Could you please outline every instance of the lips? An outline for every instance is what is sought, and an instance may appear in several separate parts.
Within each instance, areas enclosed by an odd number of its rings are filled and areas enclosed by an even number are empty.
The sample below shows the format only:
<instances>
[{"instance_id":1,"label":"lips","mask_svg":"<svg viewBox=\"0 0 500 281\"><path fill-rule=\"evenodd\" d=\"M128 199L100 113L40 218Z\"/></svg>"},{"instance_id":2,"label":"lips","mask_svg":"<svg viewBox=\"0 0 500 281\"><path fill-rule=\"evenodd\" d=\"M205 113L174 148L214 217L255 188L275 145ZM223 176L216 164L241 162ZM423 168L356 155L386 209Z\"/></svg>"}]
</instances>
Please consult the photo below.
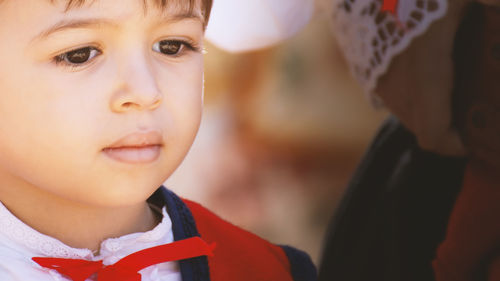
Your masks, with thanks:
<instances>
[{"instance_id":1,"label":"lips","mask_svg":"<svg viewBox=\"0 0 500 281\"><path fill-rule=\"evenodd\" d=\"M112 159L121 162L133 164L148 163L155 161L159 157L163 143L163 139L161 134L155 131L149 132L138 132L127 135L111 145L103 149L103 153Z\"/></svg>"}]
</instances>

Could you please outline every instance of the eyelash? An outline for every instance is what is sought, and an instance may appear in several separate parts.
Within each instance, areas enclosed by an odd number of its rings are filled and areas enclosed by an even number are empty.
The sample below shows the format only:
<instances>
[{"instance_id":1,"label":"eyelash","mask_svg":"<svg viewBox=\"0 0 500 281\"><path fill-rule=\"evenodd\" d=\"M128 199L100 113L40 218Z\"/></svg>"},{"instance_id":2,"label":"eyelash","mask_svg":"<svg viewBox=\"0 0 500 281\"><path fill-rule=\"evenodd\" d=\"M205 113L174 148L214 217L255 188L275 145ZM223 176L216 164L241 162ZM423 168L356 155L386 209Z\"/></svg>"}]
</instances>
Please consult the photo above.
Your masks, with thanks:
<instances>
[{"instance_id":1,"label":"eyelash","mask_svg":"<svg viewBox=\"0 0 500 281\"><path fill-rule=\"evenodd\" d=\"M75 70L84 66L90 63L97 57L103 53L99 48L91 46L86 46L80 48L74 49L55 56L52 60L55 65L70 68L71 70ZM188 52L194 52L201 53L202 49L197 45L193 42L185 40L173 39L166 39L155 42L152 48L154 51L169 57L176 58L180 57L184 55ZM176 53L170 54L163 53L159 48L162 46L154 47L158 45L156 44L161 44L162 42L167 43L174 43L180 45ZM75 63L68 60L68 56L79 51L90 52L82 63Z\"/></svg>"},{"instance_id":2,"label":"eyelash","mask_svg":"<svg viewBox=\"0 0 500 281\"><path fill-rule=\"evenodd\" d=\"M56 66L60 66L70 68L71 70L75 70L86 65L91 62L95 58L102 54L102 52L99 48L91 46L87 46L79 48L78 48L65 52L54 57L53 58L52 60ZM81 63L73 63L68 60L68 56L75 52L75 54L80 51L89 52L90 52L85 60Z\"/></svg>"},{"instance_id":3,"label":"eyelash","mask_svg":"<svg viewBox=\"0 0 500 281\"><path fill-rule=\"evenodd\" d=\"M194 52L201 53L202 51L200 47L192 41L176 39L167 39L165 40L161 40L153 44L153 51L161 53L166 56L172 57L176 58L177 57L183 56L186 52ZM161 42L166 42L171 43L180 44L179 50L174 54L166 54L161 52L161 50L156 50L155 46L158 44L163 43Z\"/></svg>"}]
</instances>

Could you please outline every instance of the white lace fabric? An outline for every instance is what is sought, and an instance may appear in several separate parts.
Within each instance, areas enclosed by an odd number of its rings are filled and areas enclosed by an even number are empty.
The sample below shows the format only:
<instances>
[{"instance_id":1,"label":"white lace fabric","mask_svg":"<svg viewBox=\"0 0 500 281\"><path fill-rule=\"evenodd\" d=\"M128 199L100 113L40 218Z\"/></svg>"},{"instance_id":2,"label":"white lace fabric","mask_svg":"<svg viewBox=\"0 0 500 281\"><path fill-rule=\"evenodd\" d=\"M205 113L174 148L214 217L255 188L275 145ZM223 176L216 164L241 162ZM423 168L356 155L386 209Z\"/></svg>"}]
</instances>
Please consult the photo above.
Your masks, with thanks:
<instances>
[{"instance_id":1,"label":"white lace fabric","mask_svg":"<svg viewBox=\"0 0 500 281\"><path fill-rule=\"evenodd\" d=\"M353 75L363 87L367 94L372 95L377 85L377 80L386 72L393 58L405 50L411 43L414 38L424 33L433 22L443 17L446 13L448 6L447 0L399 0L395 15L389 12L381 12L383 0L334 0L333 27L338 43L344 54Z\"/></svg>"},{"instance_id":2,"label":"white lace fabric","mask_svg":"<svg viewBox=\"0 0 500 281\"><path fill-rule=\"evenodd\" d=\"M4 205L0 203L0 280L4 281L17 280L61 281L66 279L54 270L43 268L31 260L32 257L53 257L92 260L102 260L105 265L113 264L124 257L135 252L151 247L174 242L171 222L165 207L162 211L164 219L152 230L145 232L128 234L117 238L111 238L104 240L101 244L101 249L99 255L94 255L90 249L82 249L70 247L58 240L38 232L15 217ZM140 271L143 281L180 281L181 277L177 262L167 262L149 267Z\"/></svg>"}]
</instances>

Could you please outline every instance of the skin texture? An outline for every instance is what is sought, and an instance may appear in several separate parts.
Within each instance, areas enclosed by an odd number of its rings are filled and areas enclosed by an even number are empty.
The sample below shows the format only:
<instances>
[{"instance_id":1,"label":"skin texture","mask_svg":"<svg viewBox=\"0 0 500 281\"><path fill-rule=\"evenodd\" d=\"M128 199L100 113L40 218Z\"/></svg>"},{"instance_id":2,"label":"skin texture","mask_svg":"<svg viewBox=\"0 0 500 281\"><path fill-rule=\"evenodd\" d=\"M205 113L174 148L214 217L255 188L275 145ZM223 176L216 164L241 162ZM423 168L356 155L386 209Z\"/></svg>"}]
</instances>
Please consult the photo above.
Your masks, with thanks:
<instances>
[{"instance_id":1,"label":"skin texture","mask_svg":"<svg viewBox=\"0 0 500 281\"><path fill-rule=\"evenodd\" d=\"M452 55L454 36L469 0L453 0L445 17L432 24L425 34L414 39L410 47L394 59L386 74L379 81L376 92L390 111L398 117L406 127L410 129L417 137L419 144L423 149L446 155L465 155L465 150L458 134L452 125L451 102L453 83L453 66Z\"/></svg>"},{"instance_id":2,"label":"skin texture","mask_svg":"<svg viewBox=\"0 0 500 281\"><path fill-rule=\"evenodd\" d=\"M377 95L382 99L386 107L401 120L403 124L415 134L420 145L423 149L444 155L461 156L466 155L466 150L456 129L453 125L451 104L453 83L453 67L452 54L455 35L466 8L473 0L454 0L449 2L449 7L446 16L435 23L421 36L416 38L408 49L394 59L386 74L379 80L376 91ZM482 4L500 7L500 0L476 0Z\"/></svg>"},{"instance_id":3,"label":"skin texture","mask_svg":"<svg viewBox=\"0 0 500 281\"><path fill-rule=\"evenodd\" d=\"M97 250L102 239L151 229L157 221L145 201L179 165L192 143L200 123L202 104L203 59L200 51L185 48L177 55L166 55L155 49L155 43L167 39L187 40L201 50L204 23L199 8L194 9L195 17L171 20L176 15L184 13L174 6L161 11L153 6L144 9L142 0L122 0L118 6L114 0L99 0L65 12L65 3L34 0L18 1L4 1L0 6L0 116L0 200L19 218L40 232L50 235L73 247L84 247ZM157 132L163 140L158 157L153 162L132 164L113 160L102 150L130 133ZM101 51L82 66L74 68L54 61L54 57L85 46L93 46ZM63 29L44 38L35 37L61 20L90 19L104 19L113 23Z\"/></svg>"}]
</instances>

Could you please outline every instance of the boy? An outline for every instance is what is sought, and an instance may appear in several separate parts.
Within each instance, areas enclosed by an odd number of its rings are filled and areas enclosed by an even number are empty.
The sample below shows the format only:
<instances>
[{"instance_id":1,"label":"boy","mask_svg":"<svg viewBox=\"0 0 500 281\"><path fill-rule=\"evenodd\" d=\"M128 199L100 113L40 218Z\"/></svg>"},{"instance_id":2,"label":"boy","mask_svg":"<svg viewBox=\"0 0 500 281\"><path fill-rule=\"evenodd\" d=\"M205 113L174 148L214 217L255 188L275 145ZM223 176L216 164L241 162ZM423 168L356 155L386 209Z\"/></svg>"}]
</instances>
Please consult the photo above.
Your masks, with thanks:
<instances>
[{"instance_id":1,"label":"boy","mask_svg":"<svg viewBox=\"0 0 500 281\"><path fill-rule=\"evenodd\" d=\"M137 1L138 0L48 1L48 0L0 0L0 91L4 102L0 103L0 280L314 280L314 268L306 255L289 247L276 247L219 219L195 203L181 200L163 187L157 189L182 161L196 134L202 113L203 59L202 55L203 34L210 13L211 0ZM163 251L163 247L144 252L141 250L200 235L207 243L218 242L211 257L212 246L198 239L170 245L180 253ZM143 265L130 265L128 261L145 262ZM160 248L154 257L147 254Z\"/></svg>"}]
</instances>

